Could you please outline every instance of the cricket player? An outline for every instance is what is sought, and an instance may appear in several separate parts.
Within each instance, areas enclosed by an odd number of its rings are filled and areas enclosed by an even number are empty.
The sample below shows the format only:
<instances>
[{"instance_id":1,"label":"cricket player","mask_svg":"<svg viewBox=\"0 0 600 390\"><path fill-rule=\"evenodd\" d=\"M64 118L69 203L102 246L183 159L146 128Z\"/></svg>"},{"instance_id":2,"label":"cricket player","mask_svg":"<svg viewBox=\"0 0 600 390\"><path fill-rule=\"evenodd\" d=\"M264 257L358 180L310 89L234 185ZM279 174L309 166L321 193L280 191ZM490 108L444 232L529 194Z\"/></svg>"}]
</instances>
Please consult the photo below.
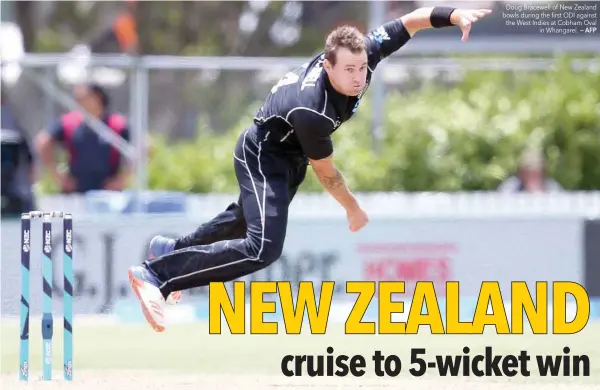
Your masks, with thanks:
<instances>
[{"instance_id":1,"label":"cricket player","mask_svg":"<svg viewBox=\"0 0 600 390\"><path fill-rule=\"evenodd\" d=\"M240 188L240 199L189 235L174 239L157 236L150 243L148 260L129 269L128 274L132 288L139 300L145 317L154 330L161 332L165 330L164 305L177 303L181 296L180 291L219 282L231 281L267 267L279 258L283 250L290 203L305 177L309 163L323 186L346 212L350 232L356 232L368 224L368 217L345 183L342 173L335 166L331 134L354 115L367 88L378 63L405 45L421 29L457 26L462 30L462 42L467 40L473 23L491 13L488 9L466 9L438 6L417 9L370 32L365 36L354 27L344 26L333 30L326 39L324 51L308 63L284 76L270 91L263 106L258 111L253 122L239 137L233 153L235 172Z\"/></svg>"}]
</instances>

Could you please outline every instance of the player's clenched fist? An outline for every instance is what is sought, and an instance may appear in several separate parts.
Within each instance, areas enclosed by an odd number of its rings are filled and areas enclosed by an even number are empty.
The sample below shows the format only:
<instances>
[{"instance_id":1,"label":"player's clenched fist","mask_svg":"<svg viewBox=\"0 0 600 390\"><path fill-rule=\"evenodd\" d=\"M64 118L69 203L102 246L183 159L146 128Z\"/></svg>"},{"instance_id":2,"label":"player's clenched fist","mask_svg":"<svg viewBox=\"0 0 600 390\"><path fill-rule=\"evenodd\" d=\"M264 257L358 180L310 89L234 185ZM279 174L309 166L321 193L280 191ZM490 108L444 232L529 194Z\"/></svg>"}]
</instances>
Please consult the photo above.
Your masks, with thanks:
<instances>
[{"instance_id":1,"label":"player's clenched fist","mask_svg":"<svg viewBox=\"0 0 600 390\"><path fill-rule=\"evenodd\" d=\"M347 211L347 217L350 231L355 232L359 230L365 226L369 221L367 214L359 206L355 209Z\"/></svg>"}]
</instances>

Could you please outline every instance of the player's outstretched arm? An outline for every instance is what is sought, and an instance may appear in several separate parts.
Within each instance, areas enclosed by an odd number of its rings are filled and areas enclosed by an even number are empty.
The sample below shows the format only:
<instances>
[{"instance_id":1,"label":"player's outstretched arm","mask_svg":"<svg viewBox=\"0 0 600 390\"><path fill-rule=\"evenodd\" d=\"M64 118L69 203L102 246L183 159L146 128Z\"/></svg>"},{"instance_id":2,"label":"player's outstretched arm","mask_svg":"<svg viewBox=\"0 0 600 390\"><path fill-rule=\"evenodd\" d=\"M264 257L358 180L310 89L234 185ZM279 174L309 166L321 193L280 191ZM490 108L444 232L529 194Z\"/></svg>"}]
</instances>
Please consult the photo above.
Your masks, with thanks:
<instances>
[{"instance_id":1,"label":"player's outstretched arm","mask_svg":"<svg viewBox=\"0 0 600 390\"><path fill-rule=\"evenodd\" d=\"M463 33L461 41L467 41L472 24L483 18L492 12L490 9L465 9L442 6L436 7L425 7L417 9L401 17L400 20L409 33L411 37L420 30L432 28L439 28L455 26L459 26Z\"/></svg>"},{"instance_id":2,"label":"player's outstretched arm","mask_svg":"<svg viewBox=\"0 0 600 390\"><path fill-rule=\"evenodd\" d=\"M486 9L460 9L449 7L440 6L438 7L429 7L419 8L397 19L392 20L367 34L367 47L370 69L374 70L379 63L405 45L413 36L417 32L424 29L449 27L454 26L459 26L463 33L462 40L467 41L472 24L493 11Z\"/></svg>"}]
</instances>

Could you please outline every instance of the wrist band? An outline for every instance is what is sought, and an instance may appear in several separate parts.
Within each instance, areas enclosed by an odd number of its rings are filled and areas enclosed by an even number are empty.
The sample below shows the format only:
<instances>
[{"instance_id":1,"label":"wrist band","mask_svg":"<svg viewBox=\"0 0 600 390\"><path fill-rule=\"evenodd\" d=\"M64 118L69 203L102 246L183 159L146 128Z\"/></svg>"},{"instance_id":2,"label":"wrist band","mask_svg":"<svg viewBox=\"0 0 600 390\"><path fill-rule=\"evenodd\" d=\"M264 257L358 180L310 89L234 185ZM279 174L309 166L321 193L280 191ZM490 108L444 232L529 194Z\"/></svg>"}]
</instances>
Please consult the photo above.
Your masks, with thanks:
<instances>
[{"instance_id":1,"label":"wrist band","mask_svg":"<svg viewBox=\"0 0 600 390\"><path fill-rule=\"evenodd\" d=\"M439 7L434 7L431 13L430 17L430 21L433 28L438 28L454 26L453 25L450 20L450 17L452 13L456 8L444 6L437 6Z\"/></svg>"}]
</instances>

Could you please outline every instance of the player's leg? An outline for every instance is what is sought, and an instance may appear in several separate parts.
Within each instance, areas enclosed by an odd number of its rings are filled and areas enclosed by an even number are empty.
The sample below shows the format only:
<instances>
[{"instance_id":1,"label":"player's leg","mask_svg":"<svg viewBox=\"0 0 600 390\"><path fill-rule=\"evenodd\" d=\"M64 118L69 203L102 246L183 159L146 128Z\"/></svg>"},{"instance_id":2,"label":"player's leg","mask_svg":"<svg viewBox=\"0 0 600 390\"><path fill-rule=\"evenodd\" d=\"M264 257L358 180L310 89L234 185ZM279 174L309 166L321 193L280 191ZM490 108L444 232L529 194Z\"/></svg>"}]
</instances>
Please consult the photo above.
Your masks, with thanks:
<instances>
[{"instance_id":1,"label":"player's leg","mask_svg":"<svg viewBox=\"0 0 600 390\"><path fill-rule=\"evenodd\" d=\"M153 259L175 250L198 245L204 245L211 244L218 241L239 238L243 238L246 233L246 221L243 214L242 203L243 205L241 194L238 202L230 204L226 210L218 215L210 221L202 225L195 231L188 235L175 239L168 238L161 236L156 236L150 241L149 258ZM307 170L307 159L303 156L299 156L291 159L291 163L289 167L288 194L289 203L291 202L305 178ZM173 291L166 299L167 303L173 305L180 302L182 295L180 291Z\"/></svg>"},{"instance_id":2,"label":"player's leg","mask_svg":"<svg viewBox=\"0 0 600 390\"><path fill-rule=\"evenodd\" d=\"M246 222L243 214L242 203L241 194L237 203L232 203L227 209L212 220L200 226L195 232L177 239L168 239L161 236L155 236L151 242L150 246L151 252L160 253L159 256L177 249L180 249L196 245L204 245L213 243L218 241L244 237L246 233ZM306 175L308 162L304 156L299 156L291 159L292 163L289 168L288 193L289 202L291 203ZM182 296L180 291L173 291L168 297L166 301L169 304L176 304L180 302ZM154 258L159 257L155 255L149 258Z\"/></svg>"},{"instance_id":3,"label":"player's leg","mask_svg":"<svg viewBox=\"0 0 600 390\"><path fill-rule=\"evenodd\" d=\"M199 226L197 230L190 234L179 238L175 241L174 250L185 248L198 245L207 245L219 241L237 238L244 238L246 231L246 223L243 212L241 194L240 199L237 203L231 203L226 210L219 214L210 221Z\"/></svg>"},{"instance_id":4,"label":"player's leg","mask_svg":"<svg viewBox=\"0 0 600 390\"><path fill-rule=\"evenodd\" d=\"M241 204L241 194L238 202L231 203L226 209L211 220L201 225L192 233L176 238L169 238L157 235L151 241L149 247L149 258L151 259L159 257L171 251L197 245L204 245L227 239L240 238L244 237L246 230L246 225Z\"/></svg>"},{"instance_id":5,"label":"player's leg","mask_svg":"<svg viewBox=\"0 0 600 390\"><path fill-rule=\"evenodd\" d=\"M224 211L220 213L211 220L201 225L193 232L178 238L171 238L158 235L153 237L149 245L148 258L154 259L174 250L197 245L204 245L227 239L240 238L244 236L246 227L241 204L241 194L238 202L231 203Z\"/></svg>"},{"instance_id":6,"label":"player's leg","mask_svg":"<svg viewBox=\"0 0 600 390\"><path fill-rule=\"evenodd\" d=\"M213 243L218 241L244 237L246 233L246 222L243 213L243 204L241 194L238 202L231 203L224 211L211 220L203 224L195 231L189 234L176 239L160 236L156 236L150 241L149 256L150 259L156 258L174 250L180 249L197 245L204 245ZM292 159L290 167L289 194L289 201L291 202L295 195L299 187L305 178L307 169L307 159L301 155Z\"/></svg>"},{"instance_id":7,"label":"player's leg","mask_svg":"<svg viewBox=\"0 0 600 390\"><path fill-rule=\"evenodd\" d=\"M262 152L262 144L253 131L249 131L245 136L241 137L236 148L235 170L240 186L246 230L242 238L219 241L215 243L179 249L147 263L149 267L163 282L161 289L165 294L170 291L204 286L213 281L229 281L263 268L279 258L283 248L287 224L289 173L290 163L286 160L271 154Z\"/></svg>"},{"instance_id":8,"label":"player's leg","mask_svg":"<svg viewBox=\"0 0 600 390\"><path fill-rule=\"evenodd\" d=\"M226 210L218 215L210 221L202 225L195 231L188 235L175 239L168 238L161 236L156 236L151 240L149 250L149 258L153 259L175 250L193 246L210 244L218 241L244 237L246 233L246 222L243 214L242 203L243 205L241 194L238 202L230 204ZM291 163L289 167L289 202L292 201L299 187L305 178L307 169L307 159L303 156L299 156L291 159ZM176 304L180 302L182 296L180 291L173 291L166 300L168 304Z\"/></svg>"},{"instance_id":9,"label":"player's leg","mask_svg":"<svg viewBox=\"0 0 600 390\"><path fill-rule=\"evenodd\" d=\"M241 195L240 200L236 203L231 203L226 209L211 220L203 224L195 231L185 236L175 239L158 235L153 237L149 244L148 255L148 259L154 259L164 255L175 250L197 245L204 245L213 243L218 241L237 238L243 238L246 231L246 225L241 204ZM166 302L173 305L179 303L182 297L181 291L173 291L168 297Z\"/></svg>"},{"instance_id":10,"label":"player's leg","mask_svg":"<svg viewBox=\"0 0 600 390\"><path fill-rule=\"evenodd\" d=\"M308 160L302 156L286 159L285 163L278 159L279 166L287 166L287 181L288 207L285 207L285 224L281 223L283 236L284 239L287 226L288 211L289 205L295 196L300 186L305 179L308 165ZM249 269L244 265L242 264L236 268L236 274L229 274L226 279L212 280L213 281L227 281L236 279L257 271L259 269L255 269L253 264L248 265ZM268 224L269 228L277 224ZM268 210L272 208L267 206ZM279 207L283 209L283 205ZM219 276L216 273L215 276Z\"/></svg>"},{"instance_id":11,"label":"player's leg","mask_svg":"<svg viewBox=\"0 0 600 390\"><path fill-rule=\"evenodd\" d=\"M247 227L245 237L175 250L156 259L145 262L145 267L132 267L129 272L132 287L140 299L144 312L149 323L158 331L164 330L164 320L162 316L161 298L173 291L178 291L206 285L214 281L230 281L265 268L280 257L283 247L287 226L289 166L289 161L268 153L262 153L261 144L252 131L241 137L236 148L235 168L242 195L243 211Z\"/></svg>"}]
</instances>

